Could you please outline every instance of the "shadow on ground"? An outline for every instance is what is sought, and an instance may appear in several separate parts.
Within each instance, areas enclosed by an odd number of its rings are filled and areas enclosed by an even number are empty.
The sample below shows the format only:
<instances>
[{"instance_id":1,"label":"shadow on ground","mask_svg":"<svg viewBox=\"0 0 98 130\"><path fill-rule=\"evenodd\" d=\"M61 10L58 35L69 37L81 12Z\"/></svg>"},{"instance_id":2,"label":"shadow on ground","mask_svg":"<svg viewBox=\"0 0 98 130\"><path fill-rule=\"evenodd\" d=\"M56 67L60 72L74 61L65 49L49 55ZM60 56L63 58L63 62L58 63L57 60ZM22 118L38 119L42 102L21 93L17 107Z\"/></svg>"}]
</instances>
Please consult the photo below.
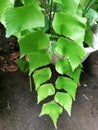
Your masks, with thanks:
<instances>
[{"instance_id":1,"label":"shadow on ground","mask_svg":"<svg viewBox=\"0 0 98 130\"><path fill-rule=\"evenodd\" d=\"M39 117L40 112L41 108L41 104L39 105L36 104L37 100L36 99L36 93L34 92L30 93L29 88L29 83L27 75L23 74L22 72L18 71L19 72L9 73L0 73L0 130L55 130L54 126L53 126L52 122L48 116L45 116ZM81 82L79 87L77 93L76 101L73 104L72 112L72 116L70 117L68 116L66 112L63 112L58 121L58 130L98 130L98 51L94 53L93 53L84 64L84 71L81 76Z\"/></svg>"}]
</instances>

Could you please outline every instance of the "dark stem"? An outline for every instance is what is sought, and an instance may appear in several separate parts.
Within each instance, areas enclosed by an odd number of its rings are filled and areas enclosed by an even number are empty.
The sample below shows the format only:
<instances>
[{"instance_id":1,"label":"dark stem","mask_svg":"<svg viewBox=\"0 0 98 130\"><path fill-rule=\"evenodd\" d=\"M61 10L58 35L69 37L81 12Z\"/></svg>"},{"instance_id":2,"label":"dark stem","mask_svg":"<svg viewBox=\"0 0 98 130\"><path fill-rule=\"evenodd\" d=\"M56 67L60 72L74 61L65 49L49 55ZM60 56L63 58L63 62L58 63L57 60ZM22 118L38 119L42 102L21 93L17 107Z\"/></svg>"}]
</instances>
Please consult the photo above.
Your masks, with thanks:
<instances>
[{"instance_id":1,"label":"dark stem","mask_svg":"<svg viewBox=\"0 0 98 130\"><path fill-rule=\"evenodd\" d=\"M53 9L52 11L53 5L53 0L50 0L50 7L49 20L49 33L52 34L52 18L53 20L52 16L52 13Z\"/></svg>"},{"instance_id":2,"label":"dark stem","mask_svg":"<svg viewBox=\"0 0 98 130\"><path fill-rule=\"evenodd\" d=\"M42 6L45 10L45 11L48 16L48 10L46 6L47 2L47 0L46 1L44 0L40 0Z\"/></svg>"},{"instance_id":3,"label":"dark stem","mask_svg":"<svg viewBox=\"0 0 98 130\"><path fill-rule=\"evenodd\" d=\"M68 37L61 34L59 34L53 31L52 34L56 36L54 39L56 42L57 40L57 39L61 37L64 38L68 39L72 41L74 41Z\"/></svg>"}]
</instances>

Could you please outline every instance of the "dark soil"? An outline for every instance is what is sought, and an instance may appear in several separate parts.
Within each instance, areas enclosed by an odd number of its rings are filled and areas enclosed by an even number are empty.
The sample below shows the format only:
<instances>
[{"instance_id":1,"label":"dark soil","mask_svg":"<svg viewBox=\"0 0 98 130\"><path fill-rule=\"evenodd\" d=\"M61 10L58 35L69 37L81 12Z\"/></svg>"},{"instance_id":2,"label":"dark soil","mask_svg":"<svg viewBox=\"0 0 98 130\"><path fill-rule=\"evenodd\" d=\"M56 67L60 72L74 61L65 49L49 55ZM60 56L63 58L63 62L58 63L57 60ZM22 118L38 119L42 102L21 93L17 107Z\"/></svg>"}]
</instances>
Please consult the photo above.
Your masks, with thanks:
<instances>
[{"instance_id":1,"label":"dark soil","mask_svg":"<svg viewBox=\"0 0 98 130\"><path fill-rule=\"evenodd\" d=\"M5 38L5 30L2 24L0 24L0 71L4 71L5 73L5 71L12 72L19 70L18 69L16 61L16 58L20 57L19 56L19 48L17 42L17 38L13 36L12 36L9 38Z\"/></svg>"},{"instance_id":2,"label":"dark soil","mask_svg":"<svg viewBox=\"0 0 98 130\"><path fill-rule=\"evenodd\" d=\"M34 91L31 93L29 89L29 82L27 74L25 74L19 71L13 72L6 72L8 71L2 72L1 70L0 75L0 130L55 130L55 129L49 117L45 115L46 116L39 117L39 116L41 109L42 104L37 105L36 92ZM76 100L73 104L72 112L72 116L70 118L68 115L65 110L63 113L60 117L58 121L58 130L98 130L98 51L94 52L96 53L91 54L87 60L83 63L84 69L83 73L81 75L81 80L79 88L78 88ZM57 74L53 75L57 77ZM4 55L1 56L4 57Z\"/></svg>"}]
</instances>

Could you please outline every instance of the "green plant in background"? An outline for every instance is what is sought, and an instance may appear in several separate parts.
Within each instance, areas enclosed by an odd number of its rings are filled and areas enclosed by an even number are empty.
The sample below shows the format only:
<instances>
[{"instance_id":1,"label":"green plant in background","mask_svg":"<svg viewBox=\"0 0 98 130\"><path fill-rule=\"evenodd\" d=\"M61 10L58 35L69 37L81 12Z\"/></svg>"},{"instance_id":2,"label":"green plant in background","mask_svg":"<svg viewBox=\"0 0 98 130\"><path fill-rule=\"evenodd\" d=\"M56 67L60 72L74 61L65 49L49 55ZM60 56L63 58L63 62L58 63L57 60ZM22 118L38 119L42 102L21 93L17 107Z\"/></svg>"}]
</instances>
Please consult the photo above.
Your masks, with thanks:
<instances>
[{"instance_id":1,"label":"green plant in background","mask_svg":"<svg viewBox=\"0 0 98 130\"><path fill-rule=\"evenodd\" d=\"M39 103L45 99L49 96L53 97L51 101L43 104L40 116L46 114L50 116L53 122L55 127L57 128L57 120L59 116L63 111L64 108L68 113L70 117L71 114L72 103L75 99L77 87L79 84L79 80L82 69L81 63L83 59L86 55L85 49L83 44L84 42L91 46L92 46L92 35L91 26L97 23L98 19L98 13L97 15L98 8L97 4L98 0L38 0L0 0L0 19L1 23L5 26L6 30L6 38L14 34L18 39L20 50L20 59L17 60L20 68L24 71L29 71L30 81L30 86L32 77L35 84L35 89L38 95L37 98ZM55 82L55 85L54 85L48 81L52 76L52 72L49 66L53 62L55 69L58 73L58 77ZM24 57L27 57L27 61L24 60ZM30 88L32 91L32 86Z\"/></svg>"}]
</instances>

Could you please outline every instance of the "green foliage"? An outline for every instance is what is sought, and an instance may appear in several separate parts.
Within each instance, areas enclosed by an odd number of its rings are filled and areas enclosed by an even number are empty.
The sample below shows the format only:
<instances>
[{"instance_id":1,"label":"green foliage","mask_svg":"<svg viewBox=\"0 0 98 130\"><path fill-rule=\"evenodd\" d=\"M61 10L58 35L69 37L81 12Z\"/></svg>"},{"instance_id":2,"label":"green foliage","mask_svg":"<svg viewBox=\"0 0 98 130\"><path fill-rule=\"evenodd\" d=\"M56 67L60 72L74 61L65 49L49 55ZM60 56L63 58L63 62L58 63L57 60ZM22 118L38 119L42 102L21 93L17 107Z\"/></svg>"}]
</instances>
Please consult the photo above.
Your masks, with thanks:
<instances>
[{"instance_id":1,"label":"green foliage","mask_svg":"<svg viewBox=\"0 0 98 130\"><path fill-rule=\"evenodd\" d=\"M62 89L66 91L68 94L72 96L75 101L76 90L77 88L77 85L72 79L65 77L62 76L62 78L60 75L56 81L56 87L58 90L62 90Z\"/></svg>"},{"instance_id":2,"label":"green foliage","mask_svg":"<svg viewBox=\"0 0 98 130\"><path fill-rule=\"evenodd\" d=\"M38 103L45 99L47 97L51 95L55 94L55 90L53 85L51 84L45 84L41 86L40 86L37 91L38 95Z\"/></svg>"},{"instance_id":3,"label":"green foliage","mask_svg":"<svg viewBox=\"0 0 98 130\"><path fill-rule=\"evenodd\" d=\"M44 115L45 114L46 114L50 116L53 122L55 127L57 128L57 120L59 116L62 112L63 111L62 107L58 105L55 101L52 101L43 105L42 110L40 116Z\"/></svg>"},{"instance_id":4,"label":"green foliage","mask_svg":"<svg viewBox=\"0 0 98 130\"><path fill-rule=\"evenodd\" d=\"M79 3L80 0L52 0L55 2L60 3L63 11L66 12L76 13L77 11L77 10Z\"/></svg>"},{"instance_id":5,"label":"green foliage","mask_svg":"<svg viewBox=\"0 0 98 130\"><path fill-rule=\"evenodd\" d=\"M1 21L4 25L5 24L4 15L6 9L10 7L13 7L14 6L13 2L10 1L12 0L7 0L3 1L5 0L0 0L0 23Z\"/></svg>"},{"instance_id":6,"label":"green foliage","mask_svg":"<svg viewBox=\"0 0 98 130\"><path fill-rule=\"evenodd\" d=\"M48 51L44 50L39 50L41 51L36 51L31 53L29 56L29 64L30 70L29 74L30 74L36 69L42 66L44 66L50 64L51 61L50 56Z\"/></svg>"},{"instance_id":7,"label":"green foliage","mask_svg":"<svg viewBox=\"0 0 98 130\"><path fill-rule=\"evenodd\" d=\"M0 20L4 25L6 29L6 36L8 37L14 35L18 37L18 39L20 50L20 59L17 60L20 69L25 72L29 71L30 81L30 90L32 90L32 77L35 84L35 90L37 91L37 95L38 103L44 100L50 96L52 96L52 100L50 102L43 104L40 116L45 114L49 115L53 122L55 127L57 128L57 121L64 108L71 117L71 113L72 103L74 99L75 101L76 91L79 84L79 80L82 68L81 62L86 55L85 48L84 50L83 42L87 42L88 46L92 46L92 39L93 35L90 27L98 22L98 7L96 4L97 0L39 0L0 0ZM50 78L52 78L52 73L49 67L51 63L55 63L55 69L58 73L58 77L54 84L50 83ZM27 61L23 60L27 58Z\"/></svg>"},{"instance_id":8,"label":"green foliage","mask_svg":"<svg viewBox=\"0 0 98 130\"><path fill-rule=\"evenodd\" d=\"M55 97L55 101L60 104L60 105L64 107L64 109L68 112L69 116L71 116L71 112L72 102L72 98L69 94L65 93L61 92L63 93L59 92L57 93L56 93Z\"/></svg>"},{"instance_id":9,"label":"green foliage","mask_svg":"<svg viewBox=\"0 0 98 130\"><path fill-rule=\"evenodd\" d=\"M30 33L30 34L23 37L19 40L20 51L21 53L21 57L25 57L24 56L29 54L33 52L33 51L37 51L48 47L50 41L49 40L48 36L42 31L35 31L37 32ZM32 44L32 43L36 43L37 44ZM29 43L28 41L29 38ZM39 39L38 37L39 35ZM41 44L42 43L44 44Z\"/></svg>"},{"instance_id":10,"label":"green foliage","mask_svg":"<svg viewBox=\"0 0 98 130\"><path fill-rule=\"evenodd\" d=\"M79 84L79 80L81 71L81 65L79 65L73 72L70 64L68 61L69 60L59 59L56 63L55 68L56 66L56 71L60 74L65 74L69 76L71 77L69 78L71 78L78 84Z\"/></svg>"},{"instance_id":11,"label":"green foliage","mask_svg":"<svg viewBox=\"0 0 98 130\"><path fill-rule=\"evenodd\" d=\"M48 80L49 80L51 76L51 72L50 68L43 68L45 69L37 70L35 71L33 75L35 86L37 91L38 87L40 87L40 85L44 83ZM39 77L40 77L40 78L39 79Z\"/></svg>"},{"instance_id":12,"label":"green foliage","mask_svg":"<svg viewBox=\"0 0 98 130\"><path fill-rule=\"evenodd\" d=\"M75 41L79 44L81 45L84 39L85 32L86 20L84 17L79 16L75 14L76 15L72 14L74 15L67 13L63 13L59 12L61 13L56 13L53 21L53 27L56 32L61 35L65 35L63 36L68 37L71 39Z\"/></svg>"},{"instance_id":13,"label":"green foliage","mask_svg":"<svg viewBox=\"0 0 98 130\"><path fill-rule=\"evenodd\" d=\"M89 46L93 47L92 42L93 44L93 38L92 40L93 35L90 27L88 23L87 28L85 32L86 36L85 34L84 42L88 44Z\"/></svg>"},{"instance_id":14,"label":"green foliage","mask_svg":"<svg viewBox=\"0 0 98 130\"><path fill-rule=\"evenodd\" d=\"M27 61L26 63L26 61L21 59L17 59L18 67L19 67L21 71L25 72L29 71L29 65Z\"/></svg>"},{"instance_id":15,"label":"green foliage","mask_svg":"<svg viewBox=\"0 0 98 130\"><path fill-rule=\"evenodd\" d=\"M60 37L58 40L57 48L56 48L58 53L61 55L65 56L68 60L70 64L73 71L76 69L81 62L84 56L85 56L85 52L83 47L80 46L80 45L69 39Z\"/></svg>"},{"instance_id":16,"label":"green foliage","mask_svg":"<svg viewBox=\"0 0 98 130\"><path fill-rule=\"evenodd\" d=\"M32 3L37 1L35 0L21 0L24 5L31 4Z\"/></svg>"},{"instance_id":17,"label":"green foliage","mask_svg":"<svg viewBox=\"0 0 98 130\"><path fill-rule=\"evenodd\" d=\"M21 7L13 8L8 8L5 13L6 30L6 36L9 37L9 36L18 32L20 32L26 29L30 29L38 27L43 27L44 25L44 17L40 10L40 8L39 8L37 3L32 3L34 4L26 5Z\"/></svg>"}]
</instances>

